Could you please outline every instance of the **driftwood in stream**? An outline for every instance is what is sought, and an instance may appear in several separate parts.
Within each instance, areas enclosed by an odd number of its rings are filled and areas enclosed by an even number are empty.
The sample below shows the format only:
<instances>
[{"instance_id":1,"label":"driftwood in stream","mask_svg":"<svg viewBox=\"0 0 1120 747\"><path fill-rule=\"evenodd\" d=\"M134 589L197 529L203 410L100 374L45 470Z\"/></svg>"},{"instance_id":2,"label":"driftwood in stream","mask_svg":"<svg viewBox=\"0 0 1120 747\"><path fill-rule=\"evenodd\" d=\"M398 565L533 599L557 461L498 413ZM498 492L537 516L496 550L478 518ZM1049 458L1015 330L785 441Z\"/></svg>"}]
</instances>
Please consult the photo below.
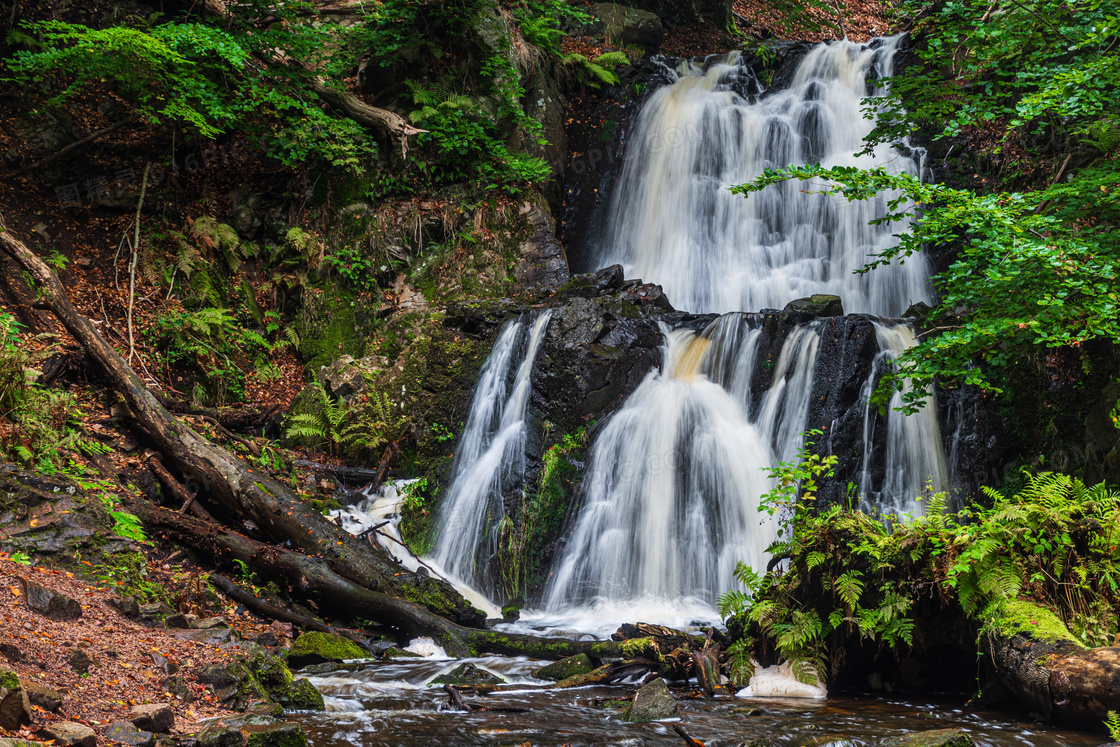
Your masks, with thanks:
<instances>
[{"instance_id":1,"label":"driftwood in stream","mask_svg":"<svg viewBox=\"0 0 1120 747\"><path fill-rule=\"evenodd\" d=\"M451 656L462 657L486 653L521 655L545 659L557 659L582 653L605 657L621 657L623 644L615 642L580 641L501 633L458 625L406 599L370 590L338 575L326 560L256 541L213 523L135 500L129 506L153 535L176 542L212 559L217 565L232 566L234 560L241 561L252 572L275 581L293 597L313 603L322 615L366 618L399 630L408 637L427 636L437 640ZM262 605L253 608L261 614L273 617L272 611ZM422 584L436 584L435 579L424 579ZM276 617L291 622L291 617Z\"/></svg>"},{"instance_id":2,"label":"driftwood in stream","mask_svg":"<svg viewBox=\"0 0 1120 747\"><path fill-rule=\"evenodd\" d=\"M146 387L119 353L110 345L91 322L75 310L57 276L41 259L7 230L0 219L0 248L30 274L45 305L104 371L113 388L123 396L137 421L181 472L236 515L254 522L273 542L287 542L309 554L321 556L334 572L360 587L410 599L454 621L468 625L481 625L485 618L446 582L429 580L408 571L364 541L354 537L299 500L292 490L216 445L173 416Z\"/></svg>"},{"instance_id":3,"label":"driftwood in stream","mask_svg":"<svg viewBox=\"0 0 1120 747\"><path fill-rule=\"evenodd\" d=\"M1045 641L1036 640L1020 635L989 638L986 645L1001 681L1029 708L1046 718L1082 728L1102 724L1109 710L1120 711L1120 647L1084 648L1069 640Z\"/></svg>"}]
</instances>

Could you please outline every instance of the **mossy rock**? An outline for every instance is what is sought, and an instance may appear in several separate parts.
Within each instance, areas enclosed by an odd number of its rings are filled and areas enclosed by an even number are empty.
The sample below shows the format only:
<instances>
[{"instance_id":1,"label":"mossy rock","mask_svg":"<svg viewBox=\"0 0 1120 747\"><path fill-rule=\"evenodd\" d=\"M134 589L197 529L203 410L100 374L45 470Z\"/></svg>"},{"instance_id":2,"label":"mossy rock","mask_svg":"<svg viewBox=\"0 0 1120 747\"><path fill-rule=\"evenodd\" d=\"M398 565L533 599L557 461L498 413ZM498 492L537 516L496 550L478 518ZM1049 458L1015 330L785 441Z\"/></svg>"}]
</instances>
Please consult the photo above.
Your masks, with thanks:
<instances>
[{"instance_id":1,"label":"mossy rock","mask_svg":"<svg viewBox=\"0 0 1120 747\"><path fill-rule=\"evenodd\" d=\"M555 681L560 681L576 675L588 674L595 668L593 663L588 655L582 653L552 663L538 670L534 676L540 679Z\"/></svg>"},{"instance_id":2,"label":"mossy rock","mask_svg":"<svg viewBox=\"0 0 1120 747\"><path fill-rule=\"evenodd\" d=\"M494 685L501 684L506 681L501 677L481 669L470 663L466 662L447 673L434 678L430 684L435 685L470 686L478 685Z\"/></svg>"},{"instance_id":3,"label":"mossy rock","mask_svg":"<svg viewBox=\"0 0 1120 747\"><path fill-rule=\"evenodd\" d=\"M975 744L967 732L959 729L939 729L913 733L898 737L888 739L880 742L880 747L971 747Z\"/></svg>"},{"instance_id":4,"label":"mossy rock","mask_svg":"<svg viewBox=\"0 0 1120 747\"><path fill-rule=\"evenodd\" d=\"M367 653L356 643L346 638L328 633L314 631L301 634L291 645L287 658L289 666L295 670L308 665L329 662L340 662L352 659L368 658Z\"/></svg>"},{"instance_id":5,"label":"mossy rock","mask_svg":"<svg viewBox=\"0 0 1120 747\"><path fill-rule=\"evenodd\" d=\"M679 717L680 714L675 697L670 693L663 679L659 677L648 683L638 690L630 707L625 713L624 720L628 722L647 722Z\"/></svg>"},{"instance_id":6,"label":"mossy rock","mask_svg":"<svg viewBox=\"0 0 1120 747\"><path fill-rule=\"evenodd\" d=\"M249 669L260 684L269 692L278 691L285 691L293 684L293 677L289 668L281 659L273 655L263 648L254 646L251 650L246 660Z\"/></svg>"},{"instance_id":7,"label":"mossy rock","mask_svg":"<svg viewBox=\"0 0 1120 747\"><path fill-rule=\"evenodd\" d=\"M390 647L384 651L384 656L388 658L420 658L420 654L409 651L396 647Z\"/></svg>"},{"instance_id":8,"label":"mossy rock","mask_svg":"<svg viewBox=\"0 0 1120 747\"><path fill-rule=\"evenodd\" d=\"M282 692L275 692L273 695L276 701L286 709L300 711L325 711L324 699L319 690L306 679L301 679L295 681Z\"/></svg>"},{"instance_id":9,"label":"mossy rock","mask_svg":"<svg viewBox=\"0 0 1120 747\"><path fill-rule=\"evenodd\" d=\"M246 736L245 747L307 747L307 741L300 724L293 722L282 722L277 724L248 726L244 726L241 730Z\"/></svg>"}]
</instances>

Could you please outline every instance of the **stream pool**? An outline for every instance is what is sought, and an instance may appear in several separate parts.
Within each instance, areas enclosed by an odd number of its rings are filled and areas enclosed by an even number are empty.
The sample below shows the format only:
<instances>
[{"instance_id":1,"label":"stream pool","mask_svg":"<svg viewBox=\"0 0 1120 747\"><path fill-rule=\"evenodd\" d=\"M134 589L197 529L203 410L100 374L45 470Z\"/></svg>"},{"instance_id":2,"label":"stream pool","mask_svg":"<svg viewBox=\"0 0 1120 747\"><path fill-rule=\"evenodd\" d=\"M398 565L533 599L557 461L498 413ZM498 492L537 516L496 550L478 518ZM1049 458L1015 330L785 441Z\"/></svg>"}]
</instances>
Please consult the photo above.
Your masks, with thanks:
<instances>
[{"instance_id":1,"label":"stream pool","mask_svg":"<svg viewBox=\"0 0 1120 747\"><path fill-rule=\"evenodd\" d=\"M493 708L528 709L524 712L463 712L449 709L447 693L426 683L463 662L441 658L398 659L308 676L325 695L328 712L295 714L313 747L467 745L530 745L537 747L568 745L683 745L667 723L626 724L621 709L596 705L606 699L629 697L634 686L604 686L562 690L537 690L532 687L549 684L532 678L531 673L545 663L524 658L486 657L468 661L527 688L465 699ZM842 740L858 745L875 745L880 739L908 732L952 727L966 729L980 747L1024 745L1096 747L1103 741L1101 737L1039 725L1009 713L964 709L960 704L905 698L858 696L830 697L826 700L722 697L707 701L685 697L679 702L684 729L708 747L727 747L765 736L780 745L821 747Z\"/></svg>"}]
</instances>

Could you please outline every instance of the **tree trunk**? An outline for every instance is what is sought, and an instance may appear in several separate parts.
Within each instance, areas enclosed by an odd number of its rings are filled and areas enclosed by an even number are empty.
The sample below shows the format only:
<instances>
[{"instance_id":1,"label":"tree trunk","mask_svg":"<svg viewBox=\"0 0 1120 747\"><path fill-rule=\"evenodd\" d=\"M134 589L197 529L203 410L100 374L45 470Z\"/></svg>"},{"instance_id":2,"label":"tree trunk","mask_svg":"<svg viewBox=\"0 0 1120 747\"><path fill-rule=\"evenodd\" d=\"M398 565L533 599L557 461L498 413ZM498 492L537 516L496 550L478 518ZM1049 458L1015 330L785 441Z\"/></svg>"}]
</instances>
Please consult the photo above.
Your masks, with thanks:
<instances>
[{"instance_id":1,"label":"tree trunk","mask_svg":"<svg viewBox=\"0 0 1120 747\"><path fill-rule=\"evenodd\" d=\"M369 619L400 630L406 637L427 636L439 642L451 656L462 657L484 653L521 655L544 659L557 659L581 653L599 657L622 656L621 644L615 642L581 641L492 632L458 625L408 600L366 589L339 575L324 560L256 541L214 524L135 500L128 507L154 535L194 549L220 566L232 567L235 559L245 564L248 570L276 582L294 598L312 602L324 617L344 616ZM421 589L434 588L438 582L433 578L422 579Z\"/></svg>"},{"instance_id":2,"label":"tree trunk","mask_svg":"<svg viewBox=\"0 0 1120 747\"><path fill-rule=\"evenodd\" d=\"M38 285L44 302L71 334L103 368L112 386L124 397L137 420L180 471L235 514L250 519L276 543L289 542L309 555L321 557L334 572L359 588L402 596L454 621L468 625L482 625L485 617L445 582L415 575L376 550L371 544L349 534L301 501L292 490L206 439L171 415L157 400L118 353L86 318L76 312L55 273L0 222L0 248L28 271Z\"/></svg>"},{"instance_id":3,"label":"tree trunk","mask_svg":"<svg viewBox=\"0 0 1120 747\"><path fill-rule=\"evenodd\" d=\"M1082 728L1100 726L1109 710L1120 711L1120 647L1084 648L1070 641L1039 641L1020 635L988 639L987 646L1001 681L1029 708L1046 718Z\"/></svg>"}]
</instances>

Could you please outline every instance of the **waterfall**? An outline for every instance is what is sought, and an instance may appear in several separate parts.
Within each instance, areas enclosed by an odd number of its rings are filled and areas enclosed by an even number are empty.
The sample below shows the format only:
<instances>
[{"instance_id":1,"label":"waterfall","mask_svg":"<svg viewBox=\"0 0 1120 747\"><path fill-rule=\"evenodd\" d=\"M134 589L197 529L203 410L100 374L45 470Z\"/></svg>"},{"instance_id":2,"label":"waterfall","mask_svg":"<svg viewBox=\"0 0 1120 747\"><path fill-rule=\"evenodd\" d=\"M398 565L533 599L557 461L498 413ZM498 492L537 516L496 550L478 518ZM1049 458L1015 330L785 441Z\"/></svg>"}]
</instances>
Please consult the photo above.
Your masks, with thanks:
<instances>
[{"instance_id":1,"label":"waterfall","mask_svg":"<svg viewBox=\"0 0 1120 747\"><path fill-rule=\"evenodd\" d=\"M706 376L710 339L691 330L664 331L663 369L649 374L597 437L577 521L546 595L550 609L595 602L613 605L631 604L647 599L673 603L689 597L709 603L732 583L735 564L741 560L764 565L765 549L775 534L770 516L757 510L760 495L770 488L764 469L771 464L770 450L738 399Z\"/></svg>"},{"instance_id":2,"label":"waterfall","mask_svg":"<svg viewBox=\"0 0 1120 747\"><path fill-rule=\"evenodd\" d=\"M814 292L840 295L848 311L888 316L901 314L912 302L932 300L925 259L919 256L859 276L853 272L894 243L896 227L868 225L887 212L888 195L857 203L811 193L821 186L787 181L745 199L732 195L727 187L749 181L766 169L796 163L882 167L893 173L917 172L919 165L887 146L856 157L871 126L859 109L865 96L880 92L868 80L890 76L900 36L863 45L841 42L814 47L801 62L789 88L763 97L744 97L751 74L735 55L679 63L674 82L653 93L642 111L609 206L609 227L594 254L598 266L621 263L629 276L661 284L677 308L723 314L701 331L665 329L662 370L651 372L597 435L573 523L544 595L547 614L593 621L629 619L635 609L677 619L713 618L716 596L734 585L732 570L739 559L760 570L766 567L765 549L775 538L776 520L756 508L770 484L764 468L797 459L818 382L818 361L827 322L818 319L789 329L773 362L772 338L749 311L782 306ZM868 498L885 510L910 511L927 480L937 490L946 480L934 406L913 417L891 411L880 434L866 402L880 376L915 339L906 325L874 322L879 350L858 406L865 408L862 486ZM883 477L873 485L867 458L882 443Z\"/></svg>"},{"instance_id":3,"label":"waterfall","mask_svg":"<svg viewBox=\"0 0 1120 747\"><path fill-rule=\"evenodd\" d=\"M875 421L870 404L865 405L863 443L864 461L859 490L872 507L901 516L907 513L920 513L921 505L914 500L926 492L938 492L948 488L947 470L941 442L936 403L932 394L925 398L924 405L917 413L908 416L896 409L902 405L902 392L894 392L888 406L886 428L885 471L880 485L873 484L868 462L875 447ZM888 324L877 322L874 328L879 349L863 391L863 398L866 402L882 376L902 352L916 344L913 332L907 324ZM910 390L907 382L903 390Z\"/></svg>"},{"instance_id":4,"label":"waterfall","mask_svg":"<svg viewBox=\"0 0 1120 747\"><path fill-rule=\"evenodd\" d=\"M501 331L490 354L482 368L466 425L458 443L449 491L441 504L436 523L438 532L431 558L455 580L465 582L483 590L491 590L490 559L497 553L498 525L504 514L504 496L508 491L521 490L525 469L526 415L533 364L552 311L546 310L538 315L531 325L523 319L508 322Z\"/></svg>"},{"instance_id":5,"label":"waterfall","mask_svg":"<svg viewBox=\"0 0 1120 747\"><path fill-rule=\"evenodd\" d=\"M900 225L871 226L868 222L887 213L888 194L863 203L808 193L821 186L790 180L744 199L729 192L727 187L750 181L768 168L820 162L823 166L885 167L890 173L917 172L919 164L884 145L867 155L856 156L873 124L861 116L862 97L883 92L868 85L868 78L890 77L900 36L865 45L844 42L816 45L802 61L789 88L750 101L740 94L751 75L736 53L702 63L683 61L673 73L677 81L654 92L641 112L610 205L607 232L592 257L598 267L622 263L628 276L662 285L675 307L695 312L726 312L780 307L797 298L821 292L841 296L848 311L897 317L913 302L931 300L926 261L920 255L864 275L853 275L871 256L893 245Z\"/></svg>"}]
</instances>

